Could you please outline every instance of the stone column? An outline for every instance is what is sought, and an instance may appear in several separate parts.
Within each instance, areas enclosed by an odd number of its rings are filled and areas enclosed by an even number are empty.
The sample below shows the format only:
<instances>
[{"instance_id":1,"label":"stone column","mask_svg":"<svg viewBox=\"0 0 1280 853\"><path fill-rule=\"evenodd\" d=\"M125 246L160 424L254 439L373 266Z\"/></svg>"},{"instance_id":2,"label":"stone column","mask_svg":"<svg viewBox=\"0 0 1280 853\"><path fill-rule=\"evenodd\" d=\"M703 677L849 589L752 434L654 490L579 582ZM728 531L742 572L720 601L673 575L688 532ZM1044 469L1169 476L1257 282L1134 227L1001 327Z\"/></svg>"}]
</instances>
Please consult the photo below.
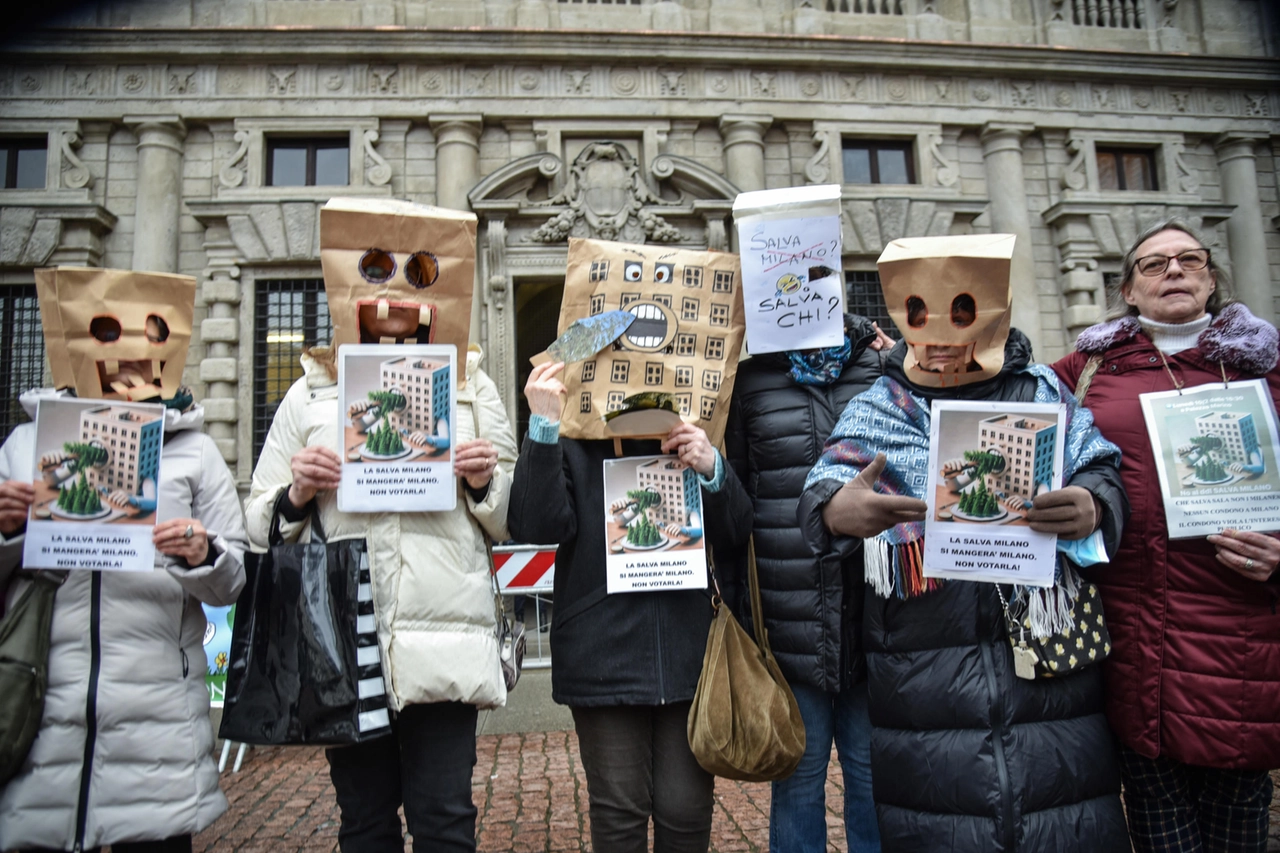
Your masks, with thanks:
<instances>
[{"instance_id":1,"label":"stone column","mask_svg":"<svg viewBox=\"0 0 1280 853\"><path fill-rule=\"evenodd\" d=\"M1017 236L1010 271L1012 297L1012 325L1026 334L1031 341L1035 355L1041 358L1044 341L1040 325L1039 298L1035 275L1032 235L1025 185L1022 152L1022 139L1035 128L1031 125L998 123L988 123L981 132L992 231L996 233L1011 233Z\"/></svg>"},{"instance_id":2,"label":"stone column","mask_svg":"<svg viewBox=\"0 0 1280 853\"><path fill-rule=\"evenodd\" d=\"M205 356L199 364L200 379L205 385L204 405L206 430L215 442L240 484L247 482L251 474L246 457L243 466L239 465L238 448L242 439L247 448L252 444L252 411L247 407L243 425L239 416L240 377L239 354L240 326L238 311L241 295L240 269L236 262L239 254L225 217L207 223L204 244L208 265L202 272L200 299L207 307L207 314L200 326L200 338L205 347Z\"/></svg>"},{"instance_id":3,"label":"stone column","mask_svg":"<svg viewBox=\"0 0 1280 853\"><path fill-rule=\"evenodd\" d=\"M773 122L773 117L765 115L725 115L720 119L719 126L724 142L724 153L727 178L743 192L765 189L764 149L763 136Z\"/></svg>"},{"instance_id":4,"label":"stone column","mask_svg":"<svg viewBox=\"0 0 1280 853\"><path fill-rule=\"evenodd\" d=\"M1269 138L1266 133L1228 132L1217 138L1215 144L1221 176L1224 202L1235 207L1227 223L1227 233L1232 265L1232 284L1236 297L1246 304L1255 315L1272 323L1276 322L1275 302L1268 260L1263 216L1258 189L1255 148L1256 141Z\"/></svg>"},{"instance_id":5,"label":"stone column","mask_svg":"<svg viewBox=\"0 0 1280 853\"><path fill-rule=\"evenodd\" d=\"M461 210L470 210L468 195L480 178L479 161L479 138L484 125L480 114L433 115L428 121L436 139L436 188L437 204L442 207ZM473 289L470 341L480 342L482 331L483 289L478 286ZM459 353L460 363L465 357L465 353Z\"/></svg>"},{"instance_id":6,"label":"stone column","mask_svg":"<svg viewBox=\"0 0 1280 853\"><path fill-rule=\"evenodd\" d=\"M132 268L139 271L178 272L183 147L187 127L179 116L125 116L123 122L133 130L138 139L134 241Z\"/></svg>"}]
</instances>

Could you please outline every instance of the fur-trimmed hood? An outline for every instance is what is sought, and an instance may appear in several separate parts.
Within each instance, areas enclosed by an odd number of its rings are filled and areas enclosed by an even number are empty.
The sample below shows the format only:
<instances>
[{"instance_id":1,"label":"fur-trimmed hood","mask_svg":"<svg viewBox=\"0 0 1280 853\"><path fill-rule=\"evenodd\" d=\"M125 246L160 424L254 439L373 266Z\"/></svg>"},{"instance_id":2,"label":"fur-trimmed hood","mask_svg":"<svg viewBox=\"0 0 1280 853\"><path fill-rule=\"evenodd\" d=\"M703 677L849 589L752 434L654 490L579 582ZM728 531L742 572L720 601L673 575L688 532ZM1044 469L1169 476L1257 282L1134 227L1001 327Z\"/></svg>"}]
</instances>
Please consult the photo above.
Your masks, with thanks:
<instances>
[{"instance_id":1,"label":"fur-trimmed hood","mask_svg":"<svg viewBox=\"0 0 1280 853\"><path fill-rule=\"evenodd\" d=\"M1197 347L1206 359L1216 362L1220 361L1233 368L1251 375L1260 375L1270 372L1280 359L1280 335L1275 326L1254 316L1243 303L1233 302L1224 307L1220 313L1198 337ZM1129 341L1143 331L1138 318L1132 314L1118 319L1091 326L1079 335L1076 342L1076 349L1088 355L1101 354L1119 344Z\"/></svg>"}]
</instances>

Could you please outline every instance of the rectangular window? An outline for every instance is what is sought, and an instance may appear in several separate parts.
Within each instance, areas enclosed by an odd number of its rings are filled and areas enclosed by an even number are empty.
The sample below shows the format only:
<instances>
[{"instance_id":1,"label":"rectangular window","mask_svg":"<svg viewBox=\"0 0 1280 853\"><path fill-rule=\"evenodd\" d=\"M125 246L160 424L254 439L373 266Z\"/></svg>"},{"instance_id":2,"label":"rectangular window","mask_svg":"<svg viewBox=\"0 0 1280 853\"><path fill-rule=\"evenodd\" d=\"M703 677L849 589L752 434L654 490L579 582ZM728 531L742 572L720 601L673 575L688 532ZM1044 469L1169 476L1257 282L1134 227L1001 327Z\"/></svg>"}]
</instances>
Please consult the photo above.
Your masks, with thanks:
<instances>
[{"instance_id":1,"label":"rectangular window","mask_svg":"<svg viewBox=\"0 0 1280 853\"><path fill-rule=\"evenodd\" d=\"M1100 190L1127 191L1153 191L1158 189L1156 178L1154 150L1110 149L1100 147L1096 149L1099 184Z\"/></svg>"},{"instance_id":2,"label":"rectangular window","mask_svg":"<svg viewBox=\"0 0 1280 853\"><path fill-rule=\"evenodd\" d=\"M703 390L712 391L719 391L721 376L721 371L703 370L702 386Z\"/></svg>"},{"instance_id":3,"label":"rectangular window","mask_svg":"<svg viewBox=\"0 0 1280 853\"><path fill-rule=\"evenodd\" d=\"M629 362L622 360L615 360L612 362L611 381L616 384L628 382L629 374Z\"/></svg>"},{"instance_id":4,"label":"rectangular window","mask_svg":"<svg viewBox=\"0 0 1280 853\"><path fill-rule=\"evenodd\" d=\"M713 326L728 326L729 306L724 304L712 304L710 308L710 324Z\"/></svg>"},{"instance_id":5,"label":"rectangular window","mask_svg":"<svg viewBox=\"0 0 1280 853\"><path fill-rule=\"evenodd\" d=\"M592 316L597 315L603 312L605 303L605 294L592 294L590 301L590 312Z\"/></svg>"},{"instance_id":6,"label":"rectangular window","mask_svg":"<svg viewBox=\"0 0 1280 853\"><path fill-rule=\"evenodd\" d=\"M716 401L714 396L702 396L700 403L700 418L704 420L710 420L714 414Z\"/></svg>"},{"instance_id":7,"label":"rectangular window","mask_svg":"<svg viewBox=\"0 0 1280 853\"><path fill-rule=\"evenodd\" d=\"M696 288L702 288L703 269L700 267L684 267L683 283L685 287Z\"/></svg>"},{"instance_id":8,"label":"rectangular window","mask_svg":"<svg viewBox=\"0 0 1280 853\"><path fill-rule=\"evenodd\" d=\"M669 294L653 294L650 298L652 302L664 305L670 309L672 306L672 296Z\"/></svg>"},{"instance_id":9,"label":"rectangular window","mask_svg":"<svg viewBox=\"0 0 1280 853\"><path fill-rule=\"evenodd\" d=\"M606 407L607 411L617 411L621 409L623 401L626 395L624 391L611 391L607 393Z\"/></svg>"},{"instance_id":10,"label":"rectangular window","mask_svg":"<svg viewBox=\"0 0 1280 853\"><path fill-rule=\"evenodd\" d=\"M608 277L609 265L609 261L605 260L601 260L591 262L589 274L589 281L593 283L598 282L606 281Z\"/></svg>"},{"instance_id":11,"label":"rectangular window","mask_svg":"<svg viewBox=\"0 0 1280 853\"><path fill-rule=\"evenodd\" d=\"M690 356L694 354L696 347L696 335L691 333L678 333L676 340L676 354L682 356Z\"/></svg>"},{"instance_id":12,"label":"rectangular window","mask_svg":"<svg viewBox=\"0 0 1280 853\"><path fill-rule=\"evenodd\" d=\"M18 400L20 394L30 389L42 386L45 351L42 326L39 313L35 285L10 285L0 289L0 396L4 403L0 411L0 430L6 438L16 425L30 420Z\"/></svg>"},{"instance_id":13,"label":"rectangular window","mask_svg":"<svg viewBox=\"0 0 1280 853\"><path fill-rule=\"evenodd\" d=\"M675 387L692 387L693 381L693 370L692 366L684 365L680 365L675 368Z\"/></svg>"},{"instance_id":14,"label":"rectangular window","mask_svg":"<svg viewBox=\"0 0 1280 853\"><path fill-rule=\"evenodd\" d=\"M844 183L849 184L916 184L912 142L908 140L881 140L847 139L843 141Z\"/></svg>"},{"instance_id":15,"label":"rectangular window","mask_svg":"<svg viewBox=\"0 0 1280 853\"><path fill-rule=\"evenodd\" d=\"M590 413L592 406L591 393L588 391L583 391L580 395L580 413Z\"/></svg>"},{"instance_id":16,"label":"rectangular window","mask_svg":"<svg viewBox=\"0 0 1280 853\"><path fill-rule=\"evenodd\" d=\"M734 272L730 270L714 270L713 292L730 293L733 291Z\"/></svg>"},{"instance_id":17,"label":"rectangular window","mask_svg":"<svg viewBox=\"0 0 1280 853\"><path fill-rule=\"evenodd\" d=\"M637 292L623 292L620 297L620 308L625 308L629 305L640 300L641 294Z\"/></svg>"},{"instance_id":18,"label":"rectangular window","mask_svg":"<svg viewBox=\"0 0 1280 853\"><path fill-rule=\"evenodd\" d=\"M722 360L724 356L724 338L708 338L706 345L705 358L713 360Z\"/></svg>"},{"instance_id":19,"label":"rectangular window","mask_svg":"<svg viewBox=\"0 0 1280 853\"><path fill-rule=\"evenodd\" d=\"M2 189L43 189L46 183L47 137L0 139L0 177L3 181Z\"/></svg>"},{"instance_id":20,"label":"rectangular window","mask_svg":"<svg viewBox=\"0 0 1280 853\"><path fill-rule=\"evenodd\" d=\"M329 342L332 337L332 324L322 278L261 281L257 282L255 298L253 424L254 459L260 451L279 404L291 386L302 374L300 355L305 347Z\"/></svg>"},{"instance_id":21,"label":"rectangular window","mask_svg":"<svg viewBox=\"0 0 1280 853\"><path fill-rule=\"evenodd\" d=\"M661 385L663 382L663 364L660 362L647 362L645 366L645 385Z\"/></svg>"},{"instance_id":22,"label":"rectangular window","mask_svg":"<svg viewBox=\"0 0 1280 853\"><path fill-rule=\"evenodd\" d=\"M327 138L307 139L286 138L267 140L267 165L266 184L270 186L344 186L349 184L349 144L346 138Z\"/></svg>"},{"instance_id":23,"label":"rectangular window","mask_svg":"<svg viewBox=\"0 0 1280 853\"><path fill-rule=\"evenodd\" d=\"M679 409L679 413L683 416L688 416L691 412L691 393L681 393L676 395L677 405Z\"/></svg>"},{"instance_id":24,"label":"rectangular window","mask_svg":"<svg viewBox=\"0 0 1280 853\"><path fill-rule=\"evenodd\" d=\"M596 361L590 361L584 363L581 376L581 381L585 383L593 381L595 376L596 368Z\"/></svg>"}]
</instances>

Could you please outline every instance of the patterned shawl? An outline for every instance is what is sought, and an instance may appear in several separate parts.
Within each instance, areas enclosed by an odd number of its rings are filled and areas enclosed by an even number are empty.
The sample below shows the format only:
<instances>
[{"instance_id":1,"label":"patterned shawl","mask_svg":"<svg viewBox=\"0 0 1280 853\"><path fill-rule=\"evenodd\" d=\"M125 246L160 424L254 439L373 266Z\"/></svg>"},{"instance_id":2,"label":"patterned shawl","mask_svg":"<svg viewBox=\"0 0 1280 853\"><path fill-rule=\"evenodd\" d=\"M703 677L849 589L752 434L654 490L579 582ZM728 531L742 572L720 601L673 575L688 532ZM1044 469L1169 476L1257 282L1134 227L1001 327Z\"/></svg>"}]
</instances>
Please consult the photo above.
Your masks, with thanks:
<instances>
[{"instance_id":1,"label":"patterned shawl","mask_svg":"<svg viewBox=\"0 0 1280 853\"><path fill-rule=\"evenodd\" d=\"M879 452L885 454L887 463L875 487L880 493L925 499L926 493L931 414L929 402L890 377L881 377L872 387L849 402L826 446L823 455L806 478L805 489L827 478L844 483L854 478ZM922 595L943 585L940 579L925 579L922 574L924 522L914 522L895 526L864 542L867 580L881 597L907 598ZM1064 481L1092 462L1108 460L1119 465L1120 449L1102 437L1087 409L1078 406L1073 396L1063 393L1051 367L1034 363L1020 371L1036 376L1035 403L1067 403L1064 453ZM1043 637L1066 626L1077 587L1074 572L1064 570L1060 559L1054 588L1047 589L1014 587L1014 598L1026 602L1036 636Z\"/></svg>"}]
</instances>

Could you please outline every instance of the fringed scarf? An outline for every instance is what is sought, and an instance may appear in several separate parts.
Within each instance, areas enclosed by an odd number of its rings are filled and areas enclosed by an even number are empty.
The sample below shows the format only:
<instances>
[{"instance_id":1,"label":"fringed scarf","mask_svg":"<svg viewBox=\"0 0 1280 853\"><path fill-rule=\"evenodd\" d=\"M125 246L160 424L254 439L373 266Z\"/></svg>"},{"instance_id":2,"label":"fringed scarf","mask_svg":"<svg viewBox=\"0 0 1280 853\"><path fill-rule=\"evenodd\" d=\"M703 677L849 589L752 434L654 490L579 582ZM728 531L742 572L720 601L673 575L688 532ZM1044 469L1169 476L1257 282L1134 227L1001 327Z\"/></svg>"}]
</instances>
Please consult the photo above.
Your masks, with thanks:
<instances>
[{"instance_id":1,"label":"fringed scarf","mask_svg":"<svg viewBox=\"0 0 1280 853\"><path fill-rule=\"evenodd\" d=\"M806 479L806 488L826 478L848 483L881 452L888 461L875 487L880 493L924 499L928 480L930 409L928 401L915 395L896 380L883 376L867 391L852 400L843 413L821 457ZM944 580L923 577L923 521L897 525L864 542L865 578L879 597L914 598L942 587ZM1091 412L1077 406L1073 397L1062 393L1056 375L1046 365L1032 364L1023 369L1037 378L1035 403L1067 403L1064 477L1067 481L1077 471L1094 462L1109 459L1119 464L1120 450L1102 437L1094 426ZM1010 604L1030 616L1033 635L1041 639L1068 627L1071 608L1078 590L1078 578L1064 559L1060 557L1053 588L1015 587Z\"/></svg>"}]
</instances>

